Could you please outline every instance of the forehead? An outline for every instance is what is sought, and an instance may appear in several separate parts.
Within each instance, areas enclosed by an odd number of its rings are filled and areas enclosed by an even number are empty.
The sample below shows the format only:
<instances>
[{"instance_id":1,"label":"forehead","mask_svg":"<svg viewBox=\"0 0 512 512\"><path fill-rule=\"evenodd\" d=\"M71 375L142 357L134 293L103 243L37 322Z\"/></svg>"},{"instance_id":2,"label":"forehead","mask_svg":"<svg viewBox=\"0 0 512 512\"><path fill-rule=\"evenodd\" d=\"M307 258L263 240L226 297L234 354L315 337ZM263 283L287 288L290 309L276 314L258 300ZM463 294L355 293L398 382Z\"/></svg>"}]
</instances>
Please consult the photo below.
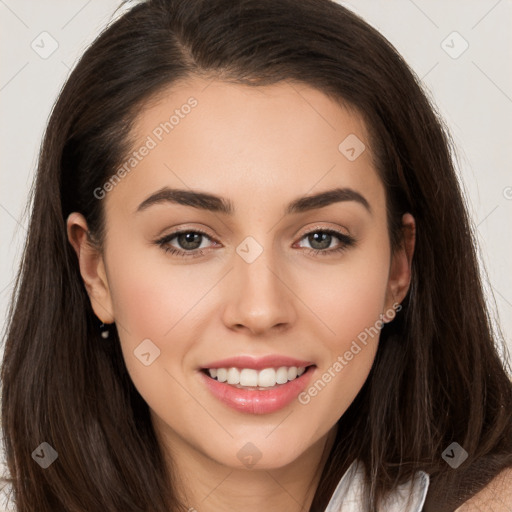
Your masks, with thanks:
<instances>
[{"instance_id":1,"label":"forehead","mask_svg":"<svg viewBox=\"0 0 512 512\"><path fill-rule=\"evenodd\" d=\"M135 206L131 196L141 200L149 193L165 185L207 191L227 197L239 195L241 190L254 192L249 198L259 198L259 203L277 201L285 202L287 198L334 186L342 186L368 190L377 188L380 182L374 168L368 133L363 119L356 111L307 85L287 82L255 87L217 81L207 81L198 78L179 83L155 96L141 108L133 126L132 149L138 156L126 155L125 164L130 159L129 171L116 187L115 196L125 196L123 202ZM140 155L144 146L151 148Z\"/></svg>"}]
</instances>

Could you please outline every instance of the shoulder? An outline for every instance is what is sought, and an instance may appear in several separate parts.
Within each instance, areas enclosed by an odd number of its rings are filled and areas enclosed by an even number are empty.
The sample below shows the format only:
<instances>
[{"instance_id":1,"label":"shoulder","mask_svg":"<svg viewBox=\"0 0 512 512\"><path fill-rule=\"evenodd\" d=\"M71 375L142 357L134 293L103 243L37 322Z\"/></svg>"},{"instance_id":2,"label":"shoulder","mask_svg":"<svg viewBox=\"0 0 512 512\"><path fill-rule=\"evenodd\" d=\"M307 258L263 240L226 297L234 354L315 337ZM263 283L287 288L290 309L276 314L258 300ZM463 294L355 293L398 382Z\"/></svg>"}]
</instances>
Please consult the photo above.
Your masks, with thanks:
<instances>
[{"instance_id":1,"label":"shoulder","mask_svg":"<svg viewBox=\"0 0 512 512\"><path fill-rule=\"evenodd\" d=\"M489 484L454 511L456 512L483 512L487 511L498 512L510 512L512 509L512 468L507 468L499 473Z\"/></svg>"}]
</instances>

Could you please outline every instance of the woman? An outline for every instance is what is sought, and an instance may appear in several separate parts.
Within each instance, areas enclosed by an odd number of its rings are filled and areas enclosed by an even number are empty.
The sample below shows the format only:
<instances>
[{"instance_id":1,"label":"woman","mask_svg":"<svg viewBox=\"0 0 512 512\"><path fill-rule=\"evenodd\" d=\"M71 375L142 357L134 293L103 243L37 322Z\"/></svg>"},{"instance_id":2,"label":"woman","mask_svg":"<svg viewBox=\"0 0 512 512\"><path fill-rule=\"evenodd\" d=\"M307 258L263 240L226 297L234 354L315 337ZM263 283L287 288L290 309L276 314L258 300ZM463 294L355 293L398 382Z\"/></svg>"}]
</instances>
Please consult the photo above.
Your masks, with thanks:
<instances>
[{"instance_id":1,"label":"woman","mask_svg":"<svg viewBox=\"0 0 512 512\"><path fill-rule=\"evenodd\" d=\"M30 227L7 336L2 369L2 418L6 456L18 511L182 511L255 510L434 511L472 510L482 502L508 507L512 461L512 384L497 353L480 282L472 232L450 156L449 136L407 65L382 36L350 11L329 0L231 1L150 0L133 7L99 36L72 72L52 112L41 151Z\"/></svg>"}]
</instances>

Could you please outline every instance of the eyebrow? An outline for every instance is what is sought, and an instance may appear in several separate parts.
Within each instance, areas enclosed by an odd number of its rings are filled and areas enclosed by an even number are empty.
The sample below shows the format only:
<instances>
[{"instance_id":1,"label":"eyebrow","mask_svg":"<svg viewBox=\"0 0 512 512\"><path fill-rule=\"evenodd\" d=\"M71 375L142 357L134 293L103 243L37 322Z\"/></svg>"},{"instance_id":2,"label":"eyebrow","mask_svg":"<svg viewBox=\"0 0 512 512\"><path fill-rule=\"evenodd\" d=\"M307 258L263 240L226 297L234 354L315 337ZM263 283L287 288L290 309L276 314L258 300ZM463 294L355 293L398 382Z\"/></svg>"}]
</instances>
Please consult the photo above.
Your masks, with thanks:
<instances>
[{"instance_id":1,"label":"eyebrow","mask_svg":"<svg viewBox=\"0 0 512 512\"><path fill-rule=\"evenodd\" d=\"M228 215L233 215L235 211L233 203L228 199L208 193L190 190L176 189L172 189L168 187L163 187L145 199L137 208L136 213L147 209L151 206L164 203L172 203L196 208L209 211L222 213ZM336 188L312 195L300 197L294 200L287 205L285 212L287 214L300 213L325 207L335 203L353 201L362 205L371 214L372 210L368 201L358 192L350 188Z\"/></svg>"}]
</instances>

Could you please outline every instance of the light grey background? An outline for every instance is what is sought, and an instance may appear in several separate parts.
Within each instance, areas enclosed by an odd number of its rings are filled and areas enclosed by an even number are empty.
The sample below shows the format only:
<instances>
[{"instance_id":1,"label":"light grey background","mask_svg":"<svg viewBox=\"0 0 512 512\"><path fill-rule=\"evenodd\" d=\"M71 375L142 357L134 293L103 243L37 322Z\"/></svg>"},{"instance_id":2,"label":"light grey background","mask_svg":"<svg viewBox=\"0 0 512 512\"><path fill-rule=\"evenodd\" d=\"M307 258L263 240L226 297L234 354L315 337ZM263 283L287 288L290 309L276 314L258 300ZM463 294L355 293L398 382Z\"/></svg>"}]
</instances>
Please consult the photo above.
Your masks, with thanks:
<instances>
[{"instance_id":1,"label":"light grey background","mask_svg":"<svg viewBox=\"0 0 512 512\"><path fill-rule=\"evenodd\" d=\"M510 163L512 159L512 75L510 65L512 61L512 0L354 0L342 3L359 14L379 30L391 41L422 80L450 129L458 149L459 169L477 231L482 260L487 270L484 280L494 316L499 314L508 349L512 352L512 278L511 274L512 248L512 175ZM0 186L0 328L4 331L8 302L26 231L27 219L23 212L34 173L40 141L52 105L71 68L102 27L122 12L114 13L121 4L120 0L46 0L42 2L31 0L0 0L1 67L0 72L0 153L1 157ZM39 55L51 50L52 38L59 47L45 59ZM467 43L469 48L458 56Z\"/></svg>"}]
</instances>

